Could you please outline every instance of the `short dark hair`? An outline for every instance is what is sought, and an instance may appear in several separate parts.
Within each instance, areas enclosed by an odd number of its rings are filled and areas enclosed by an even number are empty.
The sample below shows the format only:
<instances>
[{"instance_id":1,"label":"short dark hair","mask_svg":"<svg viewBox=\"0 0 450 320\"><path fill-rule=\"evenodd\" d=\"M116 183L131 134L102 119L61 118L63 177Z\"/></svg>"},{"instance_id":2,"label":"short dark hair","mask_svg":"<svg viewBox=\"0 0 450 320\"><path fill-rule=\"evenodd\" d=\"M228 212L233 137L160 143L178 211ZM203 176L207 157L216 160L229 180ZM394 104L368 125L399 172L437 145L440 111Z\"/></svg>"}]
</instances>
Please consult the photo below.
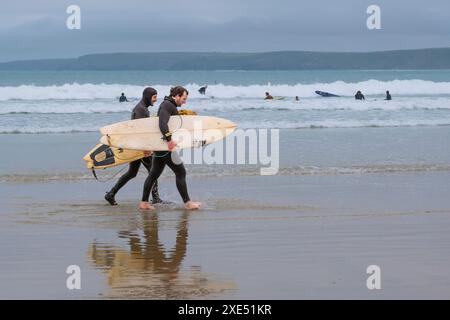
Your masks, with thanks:
<instances>
[{"instance_id":1,"label":"short dark hair","mask_svg":"<svg viewBox=\"0 0 450 320\"><path fill-rule=\"evenodd\" d=\"M188 90L185 88L181 86L176 86L172 88L171 88L170 92L170 96L172 97L181 96L186 92L187 96L189 94Z\"/></svg>"}]
</instances>

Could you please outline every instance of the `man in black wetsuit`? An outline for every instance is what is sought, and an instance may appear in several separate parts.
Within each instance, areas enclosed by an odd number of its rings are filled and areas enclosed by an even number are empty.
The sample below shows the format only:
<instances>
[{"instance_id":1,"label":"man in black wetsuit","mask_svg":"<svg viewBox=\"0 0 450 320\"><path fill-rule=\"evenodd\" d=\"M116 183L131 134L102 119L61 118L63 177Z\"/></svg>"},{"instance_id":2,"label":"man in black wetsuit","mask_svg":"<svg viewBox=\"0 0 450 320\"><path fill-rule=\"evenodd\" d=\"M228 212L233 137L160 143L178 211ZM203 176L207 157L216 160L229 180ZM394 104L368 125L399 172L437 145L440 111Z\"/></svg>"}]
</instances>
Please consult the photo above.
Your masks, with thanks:
<instances>
[{"instance_id":1,"label":"man in black wetsuit","mask_svg":"<svg viewBox=\"0 0 450 320\"><path fill-rule=\"evenodd\" d=\"M205 95L206 94L206 90L208 86L206 85L202 87L198 90L200 94Z\"/></svg>"},{"instance_id":2,"label":"man in black wetsuit","mask_svg":"<svg viewBox=\"0 0 450 320\"><path fill-rule=\"evenodd\" d=\"M355 94L355 99L358 100L365 100L365 98L361 91L357 91L356 96Z\"/></svg>"},{"instance_id":3,"label":"man in black wetsuit","mask_svg":"<svg viewBox=\"0 0 450 320\"><path fill-rule=\"evenodd\" d=\"M388 101L392 100L392 99L391 95L389 91L386 91L386 96L385 100L389 100Z\"/></svg>"},{"instance_id":4,"label":"man in black wetsuit","mask_svg":"<svg viewBox=\"0 0 450 320\"><path fill-rule=\"evenodd\" d=\"M128 102L128 101L124 93L122 93L119 99L119 102Z\"/></svg>"},{"instance_id":5,"label":"man in black wetsuit","mask_svg":"<svg viewBox=\"0 0 450 320\"><path fill-rule=\"evenodd\" d=\"M131 162L129 166L129 170L122 176L121 176L116 184L110 191L106 193L105 198L111 205L117 205L115 198L116 193L129 181L137 176L141 163L142 163L149 173L151 169L152 159L151 153L145 153L146 157L142 158L142 159ZM142 98L140 102L136 105L132 112L131 120L135 119L148 118L150 115L148 108L154 104L157 100L157 91L150 87L144 89ZM154 186L152 190L152 203L161 203L162 201L159 196L158 189L157 181L155 181Z\"/></svg>"},{"instance_id":6,"label":"man in black wetsuit","mask_svg":"<svg viewBox=\"0 0 450 320\"><path fill-rule=\"evenodd\" d=\"M175 173L176 179L176 186L185 204L185 208L189 210L199 209L201 205L200 203L191 201L188 194L186 179L186 171L184 166L181 162L177 153L173 151L177 144L171 139L172 134L169 130L168 123L171 116L179 114L177 108L186 103L188 92L185 88L178 86L171 89L170 94L161 104L158 111L159 121L159 127L165 141L167 141L169 151L159 151L154 154L152 165L149 175L146 180L143 192L142 200L139 206L139 209L144 210L154 210L155 208L148 202L150 191L152 187L162 173L166 165Z\"/></svg>"}]
</instances>

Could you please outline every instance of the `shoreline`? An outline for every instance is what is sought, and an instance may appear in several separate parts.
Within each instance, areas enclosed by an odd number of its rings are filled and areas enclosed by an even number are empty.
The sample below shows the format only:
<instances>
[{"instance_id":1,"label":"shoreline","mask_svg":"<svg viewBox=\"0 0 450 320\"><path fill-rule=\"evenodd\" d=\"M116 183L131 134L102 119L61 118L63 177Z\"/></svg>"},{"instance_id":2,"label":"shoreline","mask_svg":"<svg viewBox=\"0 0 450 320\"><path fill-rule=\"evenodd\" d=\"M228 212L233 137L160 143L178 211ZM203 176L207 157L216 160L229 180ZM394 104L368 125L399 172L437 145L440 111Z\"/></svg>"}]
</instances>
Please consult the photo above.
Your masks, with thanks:
<instances>
[{"instance_id":1,"label":"shoreline","mask_svg":"<svg viewBox=\"0 0 450 320\"><path fill-rule=\"evenodd\" d=\"M417 125L376 125L358 126L338 127L334 127L318 126L312 125L308 127L285 128L277 127L269 127L247 128L240 128L244 130L251 129L262 129L291 130L335 130L358 129L385 129L396 128L400 129L407 128L422 128L445 127L450 127L450 124L421 124ZM0 136L5 135L59 135L82 134L91 134L96 133L100 134L98 130L88 131L81 131L73 130L75 131L59 132L0 132Z\"/></svg>"}]
</instances>

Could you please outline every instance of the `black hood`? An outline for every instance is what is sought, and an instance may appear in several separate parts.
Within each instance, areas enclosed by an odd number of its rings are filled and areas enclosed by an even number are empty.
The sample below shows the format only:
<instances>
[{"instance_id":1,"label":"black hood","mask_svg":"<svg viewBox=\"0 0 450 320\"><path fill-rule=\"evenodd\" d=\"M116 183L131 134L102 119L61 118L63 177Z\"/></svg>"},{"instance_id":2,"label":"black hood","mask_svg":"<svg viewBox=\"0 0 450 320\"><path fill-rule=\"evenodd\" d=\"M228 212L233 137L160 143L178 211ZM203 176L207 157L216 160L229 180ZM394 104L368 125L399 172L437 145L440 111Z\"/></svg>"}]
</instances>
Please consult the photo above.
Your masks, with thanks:
<instances>
[{"instance_id":1,"label":"black hood","mask_svg":"<svg viewBox=\"0 0 450 320\"><path fill-rule=\"evenodd\" d=\"M142 99L141 101L145 104L146 107L153 106L152 101L152 97L155 95L157 95L157 91L153 88L152 87L148 87L144 89Z\"/></svg>"},{"instance_id":2,"label":"black hood","mask_svg":"<svg viewBox=\"0 0 450 320\"><path fill-rule=\"evenodd\" d=\"M172 97L168 96L165 96L164 101L166 101L166 100L170 102L177 107L178 107L175 101Z\"/></svg>"}]
</instances>

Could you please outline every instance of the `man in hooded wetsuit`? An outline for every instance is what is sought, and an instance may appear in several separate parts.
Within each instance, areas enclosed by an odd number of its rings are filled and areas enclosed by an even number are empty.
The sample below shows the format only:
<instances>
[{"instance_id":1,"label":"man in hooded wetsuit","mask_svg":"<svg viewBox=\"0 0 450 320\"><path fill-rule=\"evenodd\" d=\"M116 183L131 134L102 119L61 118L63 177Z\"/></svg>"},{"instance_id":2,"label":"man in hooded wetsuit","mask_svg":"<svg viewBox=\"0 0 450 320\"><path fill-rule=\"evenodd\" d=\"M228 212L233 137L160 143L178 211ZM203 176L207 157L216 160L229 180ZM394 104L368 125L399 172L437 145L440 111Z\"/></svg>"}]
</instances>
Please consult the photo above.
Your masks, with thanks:
<instances>
[{"instance_id":1,"label":"man in hooded wetsuit","mask_svg":"<svg viewBox=\"0 0 450 320\"><path fill-rule=\"evenodd\" d=\"M191 201L188 193L186 181L186 170L177 153L173 151L177 144L171 139L172 134L169 130L168 123L172 115L179 115L177 108L182 106L187 101L188 92L185 88L178 86L171 89L170 94L161 104L158 111L159 121L159 127L164 140L167 142L169 151L157 151L154 155L151 169L144 185L142 200L139 206L139 209L144 210L154 210L155 208L148 202L150 191L163 171L166 165L175 173L176 179L176 186L185 204L185 208L189 210L199 209L201 205L200 203Z\"/></svg>"},{"instance_id":2,"label":"man in hooded wetsuit","mask_svg":"<svg viewBox=\"0 0 450 320\"><path fill-rule=\"evenodd\" d=\"M365 98L361 91L357 91L356 96L355 94L355 99L358 100L365 100Z\"/></svg>"},{"instance_id":3,"label":"man in hooded wetsuit","mask_svg":"<svg viewBox=\"0 0 450 320\"><path fill-rule=\"evenodd\" d=\"M152 159L151 153L146 153L146 157L139 160L134 161L129 164L129 170L122 176L121 176L116 184L110 191L106 193L105 198L111 205L117 205L115 198L116 193L129 181L137 176L141 163L142 163L149 173L151 169ZM157 91L150 87L144 89L142 98L140 102L136 105L132 112L131 120L135 119L148 118L150 115L148 108L154 104L157 100ZM161 203L162 201L159 196L158 189L157 181L155 181L152 191L152 203Z\"/></svg>"}]
</instances>

